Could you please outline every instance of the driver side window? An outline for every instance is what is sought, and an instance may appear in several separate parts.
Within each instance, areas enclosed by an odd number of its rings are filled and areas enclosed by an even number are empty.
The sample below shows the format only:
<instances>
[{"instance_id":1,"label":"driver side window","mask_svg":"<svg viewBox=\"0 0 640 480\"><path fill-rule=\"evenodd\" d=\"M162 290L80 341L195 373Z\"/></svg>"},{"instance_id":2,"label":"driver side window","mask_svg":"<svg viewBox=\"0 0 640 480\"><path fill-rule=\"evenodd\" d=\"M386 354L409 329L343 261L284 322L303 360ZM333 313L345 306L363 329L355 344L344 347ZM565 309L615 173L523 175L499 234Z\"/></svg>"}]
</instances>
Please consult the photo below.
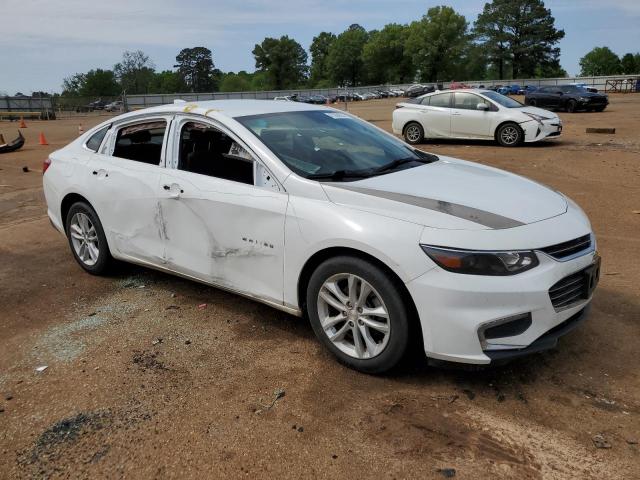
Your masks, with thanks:
<instances>
[{"instance_id":1,"label":"driver side window","mask_svg":"<svg viewBox=\"0 0 640 480\"><path fill-rule=\"evenodd\" d=\"M196 122L187 122L181 127L179 141L179 150L178 169L198 174L254 185L254 161L249 153L230 137L223 132L207 124Z\"/></svg>"}]
</instances>

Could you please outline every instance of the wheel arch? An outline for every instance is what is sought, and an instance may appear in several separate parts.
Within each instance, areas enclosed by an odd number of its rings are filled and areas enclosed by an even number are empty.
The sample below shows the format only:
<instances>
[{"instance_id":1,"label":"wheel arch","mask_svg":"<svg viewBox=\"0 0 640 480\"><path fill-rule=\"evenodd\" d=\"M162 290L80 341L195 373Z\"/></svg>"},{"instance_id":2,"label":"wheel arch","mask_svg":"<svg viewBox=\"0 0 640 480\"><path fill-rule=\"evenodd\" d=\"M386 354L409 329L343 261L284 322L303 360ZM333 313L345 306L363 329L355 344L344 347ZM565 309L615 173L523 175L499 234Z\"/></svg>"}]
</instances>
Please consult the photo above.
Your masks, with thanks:
<instances>
[{"instance_id":1,"label":"wheel arch","mask_svg":"<svg viewBox=\"0 0 640 480\"><path fill-rule=\"evenodd\" d=\"M91 203L85 197L80 194L76 193L69 193L64 196L61 202L61 206L60 211L63 228L66 228L66 218L70 208L74 204L78 202L82 202L87 203L95 212L95 209Z\"/></svg>"},{"instance_id":2,"label":"wheel arch","mask_svg":"<svg viewBox=\"0 0 640 480\"><path fill-rule=\"evenodd\" d=\"M497 137L499 129L503 126L507 124L512 124L518 127L521 131L523 135L523 140L524 138L524 130L520 124L517 121L513 120L505 120L496 125L493 134L495 140L498 141L498 137Z\"/></svg>"},{"instance_id":3,"label":"wheel arch","mask_svg":"<svg viewBox=\"0 0 640 480\"><path fill-rule=\"evenodd\" d=\"M426 132L425 126L422 123L422 122L414 118L407 120L404 124L402 128L402 134L404 137L406 129L410 124L415 123L419 125L422 129L423 131L423 137Z\"/></svg>"},{"instance_id":4,"label":"wheel arch","mask_svg":"<svg viewBox=\"0 0 640 480\"><path fill-rule=\"evenodd\" d=\"M350 256L362 259L369 262L383 270L388 276L401 293L403 299L407 307L408 312L412 329L419 329L416 333L421 341L420 346L424 351L423 344L423 333L419 315L415 304L405 284L397 273L383 261L368 253L358 249L349 247L327 247L316 252L306 261L300 272L298 279L297 291L299 307L304 317L307 318L306 307L306 291L311 276L317 267L324 261L337 256Z\"/></svg>"}]
</instances>

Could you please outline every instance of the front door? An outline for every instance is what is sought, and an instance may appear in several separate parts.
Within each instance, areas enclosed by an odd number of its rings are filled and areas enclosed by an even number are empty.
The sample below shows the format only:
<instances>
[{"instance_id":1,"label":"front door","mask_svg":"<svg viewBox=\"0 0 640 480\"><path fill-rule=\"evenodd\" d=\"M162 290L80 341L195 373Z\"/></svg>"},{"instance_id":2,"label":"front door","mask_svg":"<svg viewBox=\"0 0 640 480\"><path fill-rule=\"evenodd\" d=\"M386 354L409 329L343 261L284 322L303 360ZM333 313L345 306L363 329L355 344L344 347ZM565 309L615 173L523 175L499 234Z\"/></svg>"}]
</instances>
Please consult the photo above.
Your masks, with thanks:
<instances>
[{"instance_id":1,"label":"front door","mask_svg":"<svg viewBox=\"0 0 640 480\"><path fill-rule=\"evenodd\" d=\"M472 93L462 92L456 92L454 95L454 103L451 115L451 136L462 138L473 138L482 139L491 138L491 132L493 113L490 109L491 104L479 96ZM486 110L478 110L478 104L486 105Z\"/></svg>"},{"instance_id":2,"label":"front door","mask_svg":"<svg viewBox=\"0 0 640 480\"><path fill-rule=\"evenodd\" d=\"M440 137L449 137L451 133L451 110L450 105L452 93L441 93L425 97L429 99L428 106L423 103L423 107L420 108L420 117L425 133L425 137L429 138Z\"/></svg>"},{"instance_id":3,"label":"front door","mask_svg":"<svg viewBox=\"0 0 640 480\"><path fill-rule=\"evenodd\" d=\"M265 175L264 168L232 134L219 125L184 118L176 123L172 135L173 142L171 168L167 168L160 178L159 190L162 222L166 240L166 260L169 268L183 274L243 293L280 303L283 298L284 226L288 196L270 175Z\"/></svg>"}]
</instances>

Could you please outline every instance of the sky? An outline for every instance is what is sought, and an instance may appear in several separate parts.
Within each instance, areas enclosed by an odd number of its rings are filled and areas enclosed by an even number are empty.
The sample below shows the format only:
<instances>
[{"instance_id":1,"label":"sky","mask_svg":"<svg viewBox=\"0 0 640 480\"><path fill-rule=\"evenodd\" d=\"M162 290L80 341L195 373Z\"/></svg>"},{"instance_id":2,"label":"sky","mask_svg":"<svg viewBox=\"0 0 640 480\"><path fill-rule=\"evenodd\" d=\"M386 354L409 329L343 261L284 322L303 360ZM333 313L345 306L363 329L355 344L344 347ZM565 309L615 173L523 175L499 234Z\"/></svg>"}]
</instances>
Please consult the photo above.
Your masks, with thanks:
<instances>
[{"instance_id":1,"label":"sky","mask_svg":"<svg viewBox=\"0 0 640 480\"><path fill-rule=\"evenodd\" d=\"M0 92L12 95L18 91L28 94L40 90L59 93L64 77L96 68L112 68L120 59L123 51L141 49L150 56L158 70L172 69L179 49L201 45L212 50L215 66L223 71L254 70L253 47L267 37L291 36L308 49L314 35L322 31L339 33L353 23L358 23L368 30L381 28L388 23L407 23L419 19L430 7L443 4L451 6L472 24L486 2L481 0L419 1L411 0L292 0L285 2L274 0L209 1L203 0L112 0L99 2L88 0L0 0L3 21L0 34ZM556 27L565 29L565 37L561 42L561 64L570 75L579 74L579 59L595 46L608 46L619 55L640 51L640 0L547 0L545 4L556 18Z\"/></svg>"}]
</instances>

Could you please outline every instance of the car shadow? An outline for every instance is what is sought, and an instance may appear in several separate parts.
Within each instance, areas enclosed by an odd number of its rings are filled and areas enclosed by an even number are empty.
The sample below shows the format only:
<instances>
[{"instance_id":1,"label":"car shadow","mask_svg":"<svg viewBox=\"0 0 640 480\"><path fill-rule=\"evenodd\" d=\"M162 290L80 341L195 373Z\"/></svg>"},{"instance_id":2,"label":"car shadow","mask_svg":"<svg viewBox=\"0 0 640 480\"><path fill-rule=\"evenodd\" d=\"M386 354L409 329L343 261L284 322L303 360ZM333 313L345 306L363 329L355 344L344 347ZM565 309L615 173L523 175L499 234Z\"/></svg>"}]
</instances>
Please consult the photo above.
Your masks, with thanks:
<instances>
[{"instance_id":1,"label":"car shadow","mask_svg":"<svg viewBox=\"0 0 640 480\"><path fill-rule=\"evenodd\" d=\"M425 141L417 146L425 148L443 146L481 147L488 147L492 148L499 147L497 142L490 140L475 140L453 139L436 139L438 140ZM516 147L511 147L516 150L520 148L551 148L559 146L564 143L560 140L543 140L538 142L528 143L524 143ZM504 147L506 149L510 147Z\"/></svg>"}]
</instances>

